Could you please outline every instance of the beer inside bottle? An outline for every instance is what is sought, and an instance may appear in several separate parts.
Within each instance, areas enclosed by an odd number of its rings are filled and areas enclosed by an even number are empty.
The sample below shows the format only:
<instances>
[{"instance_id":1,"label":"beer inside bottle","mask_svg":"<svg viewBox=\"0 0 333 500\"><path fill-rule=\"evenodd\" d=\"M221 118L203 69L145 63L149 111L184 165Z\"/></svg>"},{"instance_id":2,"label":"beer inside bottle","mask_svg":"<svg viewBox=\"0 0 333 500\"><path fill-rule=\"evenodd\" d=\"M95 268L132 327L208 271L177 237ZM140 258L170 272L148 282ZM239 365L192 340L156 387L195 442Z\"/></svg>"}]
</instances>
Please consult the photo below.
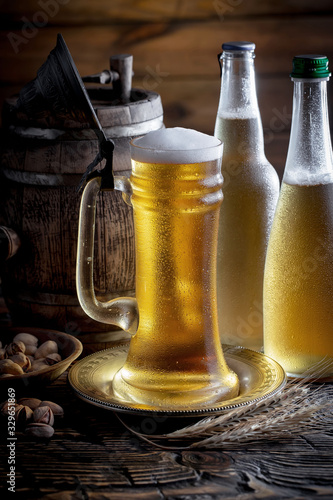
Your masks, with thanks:
<instances>
[{"instance_id":1,"label":"beer inside bottle","mask_svg":"<svg viewBox=\"0 0 333 500\"><path fill-rule=\"evenodd\" d=\"M217 289L219 328L222 343L239 345L257 350L263 349L263 280L264 266L269 236L279 192L279 180L275 170L265 157L262 125L256 96L254 66L253 62L255 45L249 42L223 43L221 93L214 134L224 143L222 166L224 199L221 209L219 227L217 265Z\"/></svg>"},{"instance_id":2,"label":"beer inside bottle","mask_svg":"<svg viewBox=\"0 0 333 500\"><path fill-rule=\"evenodd\" d=\"M311 371L319 377L333 376L333 166L326 100L326 84L329 75L325 56L297 56L294 60L292 78L294 82L294 94L292 126L286 166L279 200L268 246L264 283L264 352L278 361L290 376L300 377ZM330 362L331 366L319 366L322 361Z\"/></svg>"},{"instance_id":3,"label":"beer inside bottle","mask_svg":"<svg viewBox=\"0 0 333 500\"><path fill-rule=\"evenodd\" d=\"M277 360L284 367L288 374L301 374L327 356L333 357L333 183L313 185L295 185L283 182L276 218L274 222L268 251L265 278L265 353Z\"/></svg>"}]
</instances>

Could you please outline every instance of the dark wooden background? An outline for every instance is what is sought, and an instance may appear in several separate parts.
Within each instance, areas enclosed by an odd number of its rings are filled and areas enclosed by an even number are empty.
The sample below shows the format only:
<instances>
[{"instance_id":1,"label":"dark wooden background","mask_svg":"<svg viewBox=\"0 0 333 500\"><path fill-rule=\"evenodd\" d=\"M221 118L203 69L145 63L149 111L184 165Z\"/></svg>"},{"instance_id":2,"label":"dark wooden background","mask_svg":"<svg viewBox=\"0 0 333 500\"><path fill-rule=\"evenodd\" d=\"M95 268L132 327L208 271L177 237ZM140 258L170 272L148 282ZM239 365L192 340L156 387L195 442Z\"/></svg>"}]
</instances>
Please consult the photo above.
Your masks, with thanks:
<instances>
[{"instance_id":1,"label":"dark wooden background","mask_svg":"<svg viewBox=\"0 0 333 500\"><path fill-rule=\"evenodd\" d=\"M256 54L257 87L264 128L267 156L281 175L283 170L287 151L291 118L292 86L289 77L293 55L303 53L325 53L333 61L333 5L331 0L265 0L144 0L1 0L0 5L1 20L0 43L0 105L4 98L16 92L27 82L34 78L37 71L55 45L57 32L62 33L81 75L96 73L108 67L109 56L119 53L131 53L134 57L134 86L156 91L161 95L164 108L166 126L182 126L194 128L207 133L213 133L220 87L220 77L217 56L222 42L232 40L248 40L257 43Z\"/></svg>"},{"instance_id":2,"label":"dark wooden background","mask_svg":"<svg viewBox=\"0 0 333 500\"><path fill-rule=\"evenodd\" d=\"M108 66L109 56L119 53L131 53L134 57L134 86L158 92L162 98L166 126L185 126L213 134L220 89L220 77L217 56L223 42L233 40L248 40L256 43L257 89L265 133L267 156L281 176L283 171L289 139L292 99L292 84L289 77L293 55L305 53L323 53L329 57L333 69L333 0L24 0L0 0L0 104L32 79L55 45L57 33L62 33L81 75L99 72ZM51 493L50 498L134 498L138 499L177 498L262 498L273 500L284 498L332 498L332 428L326 433L292 439L287 436L279 443L256 443L222 451L171 452L158 450L135 439L118 423L117 418L76 400L73 411L73 398L67 386L59 380L46 398L64 404L65 418L56 428L56 434L49 444L32 442L19 436L17 447L17 498L40 498L43 494ZM7 478L7 450L3 447L0 471L0 482L3 487ZM333 110L333 83L329 83L331 107Z\"/></svg>"}]
</instances>

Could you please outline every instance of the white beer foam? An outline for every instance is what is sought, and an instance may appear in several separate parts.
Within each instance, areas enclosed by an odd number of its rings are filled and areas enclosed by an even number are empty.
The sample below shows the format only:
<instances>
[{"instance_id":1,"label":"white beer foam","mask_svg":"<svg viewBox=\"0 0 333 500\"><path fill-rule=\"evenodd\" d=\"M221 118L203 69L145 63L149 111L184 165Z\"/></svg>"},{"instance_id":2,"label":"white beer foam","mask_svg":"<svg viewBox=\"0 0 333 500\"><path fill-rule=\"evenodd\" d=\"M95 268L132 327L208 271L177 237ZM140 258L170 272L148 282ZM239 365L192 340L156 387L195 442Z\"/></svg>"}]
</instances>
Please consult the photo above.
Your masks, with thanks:
<instances>
[{"instance_id":1,"label":"white beer foam","mask_svg":"<svg viewBox=\"0 0 333 500\"><path fill-rule=\"evenodd\" d=\"M173 128L166 128L150 132L144 136L133 140L131 143L131 158L136 161L154 163L171 164L178 164L197 163L216 160L222 156L222 144L220 140L215 137L190 129L177 127Z\"/></svg>"},{"instance_id":2,"label":"white beer foam","mask_svg":"<svg viewBox=\"0 0 333 500\"><path fill-rule=\"evenodd\" d=\"M244 109L240 107L241 108L236 108L231 111L224 111L218 112L218 116L222 119L233 120L240 120L255 119L259 116L258 115L255 110L251 109L253 108Z\"/></svg>"},{"instance_id":3,"label":"white beer foam","mask_svg":"<svg viewBox=\"0 0 333 500\"><path fill-rule=\"evenodd\" d=\"M332 171L329 171L318 174L317 172L312 173L302 170L298 171L284 172L283 180L286 184L302 186L312 186L319 185L328 184L333 182L333 175Z\"/></svg>"}]
</instances>

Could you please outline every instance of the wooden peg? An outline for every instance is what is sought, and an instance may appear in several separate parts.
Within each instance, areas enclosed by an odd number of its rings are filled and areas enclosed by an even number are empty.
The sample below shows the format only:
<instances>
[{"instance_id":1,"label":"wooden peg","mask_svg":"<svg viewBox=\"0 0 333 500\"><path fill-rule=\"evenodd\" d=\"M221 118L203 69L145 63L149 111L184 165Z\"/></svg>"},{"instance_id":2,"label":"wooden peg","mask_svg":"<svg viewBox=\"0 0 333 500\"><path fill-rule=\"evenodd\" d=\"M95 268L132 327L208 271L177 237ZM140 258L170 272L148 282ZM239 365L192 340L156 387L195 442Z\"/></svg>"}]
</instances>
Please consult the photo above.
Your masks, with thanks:
<instances>
[{"instance_id":1,"label":"wooden peg","mask_svg":"<svg viewBox=\"0 0 333 500\"><path fill-rule=\"evenodd\" d=\"M120 100L123 103L129 102L130 98L132 84L133 64L133 56L128 54L119 54L121 55L110 56L110 68L112 72L116 72L119 74L119 78L113 82L113 87L116 95Z\"/></svg>"}]
</instances>

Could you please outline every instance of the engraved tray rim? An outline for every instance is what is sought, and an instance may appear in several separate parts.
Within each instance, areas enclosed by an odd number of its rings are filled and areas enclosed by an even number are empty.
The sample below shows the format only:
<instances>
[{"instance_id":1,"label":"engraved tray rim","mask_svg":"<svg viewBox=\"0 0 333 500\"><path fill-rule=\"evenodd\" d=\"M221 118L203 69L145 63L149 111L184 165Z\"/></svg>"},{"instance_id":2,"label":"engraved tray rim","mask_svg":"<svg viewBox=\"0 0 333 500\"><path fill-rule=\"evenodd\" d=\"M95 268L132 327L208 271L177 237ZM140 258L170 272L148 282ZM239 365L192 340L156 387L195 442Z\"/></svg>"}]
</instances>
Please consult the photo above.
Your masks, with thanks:
<instances>
[{"instance_id":1,"label":"engraved tray rim","mask_svg":"<svg viewBox=\"0 0 333 500\"><path fill-rule=\"evenodd\" d=\"M92 383L93 374L106 359L124 358L123 362L115 367L114 373L122 366L129 346L129 342L123 342L109 348L98 351L87 356L76 362L70 369L68 376L68 381L76 396L86 402L104 409L129 414L180 417L195 417L222 413L276 396L285 387L287 380L287 376L280 364L273 359L260 352L239 346L222 345L225 358L230 367L239 375L241 384L248 378L251 373L256 373L259 378L256 385L248 388L235 398L210 406L195 409L173 410L165 410L158 408L141 408L130 402L124 402L113 395L108 398L106 393L98 395L98 390L102 389ZM85 372L89 374L90 380L85 376ZM242 369L242 380L239 370ZM238 362L238 370L235 366Z\"/></svg>"}]
</instances>

